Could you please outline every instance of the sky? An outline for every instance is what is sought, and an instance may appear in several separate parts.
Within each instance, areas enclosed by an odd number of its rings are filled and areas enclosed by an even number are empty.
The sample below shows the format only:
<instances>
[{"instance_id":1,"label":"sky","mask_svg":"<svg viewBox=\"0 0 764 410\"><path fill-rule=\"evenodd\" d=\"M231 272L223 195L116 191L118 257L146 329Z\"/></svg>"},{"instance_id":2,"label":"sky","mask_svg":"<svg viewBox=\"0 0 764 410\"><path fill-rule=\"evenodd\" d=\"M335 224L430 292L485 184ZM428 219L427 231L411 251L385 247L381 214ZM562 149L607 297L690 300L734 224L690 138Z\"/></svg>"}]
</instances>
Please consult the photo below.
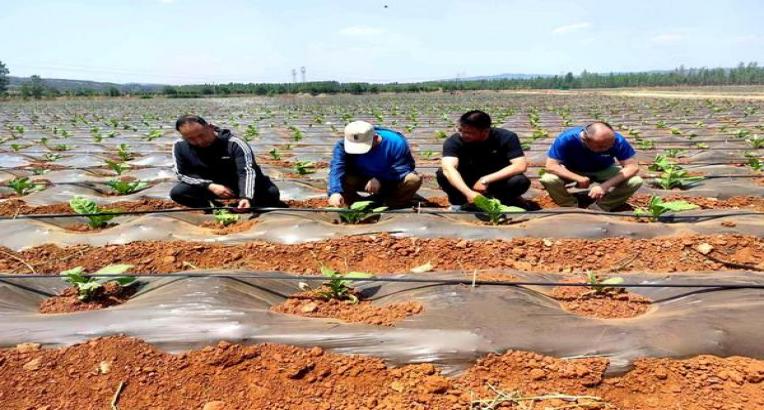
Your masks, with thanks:
<instances>
[{"instance_id":1,"label":"sky","mask_svg":"<svg viewBox=\"0 0 764 410\"><path fill-rule=\"evenodd\" d=\"M381 82L408 82L509 73L554 74L589 72L621 72L672 69L678 67L731 67L742 61L764 63L764 0L561 1L383 0L322 1L316 0L249 1L241 0L116 0L86 1L64 0L0 0L0 59L14 75L101 81L176 84L245 82L292 82L292 69L306 68L306 81L323 80Z\"/></svg>"}]
</instances>

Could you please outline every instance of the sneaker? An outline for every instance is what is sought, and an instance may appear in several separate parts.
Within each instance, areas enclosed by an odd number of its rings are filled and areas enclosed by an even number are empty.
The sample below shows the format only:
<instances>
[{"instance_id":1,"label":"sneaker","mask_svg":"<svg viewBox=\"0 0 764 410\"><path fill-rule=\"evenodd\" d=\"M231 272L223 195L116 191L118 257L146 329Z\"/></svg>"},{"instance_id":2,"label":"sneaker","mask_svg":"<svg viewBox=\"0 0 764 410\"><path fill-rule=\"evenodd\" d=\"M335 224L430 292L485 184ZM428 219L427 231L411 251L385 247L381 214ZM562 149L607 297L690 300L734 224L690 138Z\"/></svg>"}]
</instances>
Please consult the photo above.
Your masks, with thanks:
<instances>
[{"instance_id":1,"label":"sneaker","mask_svg":"<svg viewBox=\"0 0 764 410\"><path fill-rule=\"evenodd\" d=\"M454 212L461 211L463 210L463 206L461 205L450 205L449 210Z\"/></svg>"}]
</instances>

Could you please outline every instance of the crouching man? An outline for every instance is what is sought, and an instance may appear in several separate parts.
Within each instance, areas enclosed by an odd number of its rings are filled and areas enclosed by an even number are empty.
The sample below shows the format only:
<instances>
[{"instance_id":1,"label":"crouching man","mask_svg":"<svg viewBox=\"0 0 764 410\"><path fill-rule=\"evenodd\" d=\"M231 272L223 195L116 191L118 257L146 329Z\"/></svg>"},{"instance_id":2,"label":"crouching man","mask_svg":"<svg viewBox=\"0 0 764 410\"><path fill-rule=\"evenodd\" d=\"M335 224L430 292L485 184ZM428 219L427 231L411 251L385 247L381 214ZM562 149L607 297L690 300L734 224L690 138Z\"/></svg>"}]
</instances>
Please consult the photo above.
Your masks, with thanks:
<instances>
[{"instance_id":1,"label":"crouching man","mask_svg":"<svg viewBox=\"0 0 764 410\"><path fill-rule=\"evenodd\" d=\"M577 199L568 191L566 184L574 182L578 188L589 189L588 196L593 202L591 208L610 211L624 204L641 186L643 181L638 175L639 169L634 150L625 138L605 122L595 122L583 127L573 127L562 132L555 140L549 150L545 167L547 171L541 176L540 181L556 204L565 207L575 207L579 205ZM615 164L615 159L620 165Z\"/></svg>"},{"instance_id":2,"label":"crouching man","mask_svg":"<svg viewBox=\"0 0 764 410\"><path fill-rule=\"evenodd\" d=\"M220 128L208 123L201 117L194 115L185 115L176 120L176 129L183 137L175 143L172 150L175 172L180 182L171 189L170 196L172 200L187 207L202 208L221 205L220 200L238 199L237 208L244 210L254 207L286 207L279 199L280 194L278 189L270 179L264 174L256 163L252 149L245 141L233 135L229 130Z\"/></svg>"},{"instance_id":3,"label":"crouching man","mask_svg":"<svg viewBox=\"0 0 764 410\"><path fill-rule=\"evenodd\" d=\"M380 127L375 127L365 121L353 121L345 127L343 140L338 141L334 148L329 174L328 191L330 206L337 207L349 206L360 198L358 192L362 191L371 194L373 199L382 202L390 208L403 208L411 205L412 199L422 183L421 177L415 172L415 163L407 142L403 135L395 131Z\"/></svg>"}]
</instances>

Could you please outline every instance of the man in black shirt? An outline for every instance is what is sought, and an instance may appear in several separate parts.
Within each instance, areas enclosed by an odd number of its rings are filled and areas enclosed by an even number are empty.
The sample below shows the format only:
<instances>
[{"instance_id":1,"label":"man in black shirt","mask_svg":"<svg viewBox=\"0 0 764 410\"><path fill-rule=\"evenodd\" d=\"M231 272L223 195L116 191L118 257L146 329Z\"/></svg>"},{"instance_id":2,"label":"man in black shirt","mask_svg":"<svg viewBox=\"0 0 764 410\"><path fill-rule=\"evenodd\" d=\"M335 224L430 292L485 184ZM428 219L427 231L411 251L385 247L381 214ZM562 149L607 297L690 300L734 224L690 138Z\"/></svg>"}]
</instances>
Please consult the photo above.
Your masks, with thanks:
<instances>
[{"instance_id":1,"label":"man in black shirt","mask_svg":"<svg viewBox=\"0 0 764 410\"><path fill-rule=\"evenodd\" d=\"M472 203L478 195L490 196L500 200L504 205L524 206L524 201L519 197L530 188L530 180L523 174L527 168L527 163L517 135L505 129L491 127L491 118L487 113L475 110L463 114L459 121L459 133L454 134L444 142L441 168L436 173L438 184L447 195L451 204L457 207Z\"/></svg>"},{"instance_id":2,"label":"man in black shirt","mask_svg":"<svg viewBox=\"0 0 764 410\"><path fill-rule=\"evenodd\" d=\"M209 207L211 201L214 206L220 205L217 199L238 199L237 208L244 210L253 206L266 207L282 207L286 206L279 200L280 192L268 176L264 175L255 161L252 149L246 142L235 136L228 129L221 129L207 122L201 117L194 115L185 115L176 120L176 130L180 132L183 138L175 143L172 151L175 164L174 169L180 182L174 186L170 193L171 200L188 207L199 208Z\"/></svg>"}]
</instances>

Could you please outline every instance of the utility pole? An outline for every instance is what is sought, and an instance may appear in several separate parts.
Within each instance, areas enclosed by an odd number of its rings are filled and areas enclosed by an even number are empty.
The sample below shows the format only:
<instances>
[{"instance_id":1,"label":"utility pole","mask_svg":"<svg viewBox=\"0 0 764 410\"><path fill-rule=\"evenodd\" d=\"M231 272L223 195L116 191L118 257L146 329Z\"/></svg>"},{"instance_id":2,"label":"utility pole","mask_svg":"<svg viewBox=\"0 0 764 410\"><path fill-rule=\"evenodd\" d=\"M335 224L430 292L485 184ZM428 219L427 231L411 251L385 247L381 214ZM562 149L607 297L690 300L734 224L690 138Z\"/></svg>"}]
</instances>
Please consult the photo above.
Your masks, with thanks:
<instances>
[{"instance_id":1,"label":"utility pole","mask_svg":"<svg viewBox=\"0 0 764 410\"><path fill-rule=\"evenodd\" d=\"M292 77L292 83L296 83L297 75L297 73L296 69L292 69L291 71Z\"/></svg>"},{"instance_id":2,"label":"utility pole","mask_svg":"<svg viewBox=\"0 0 764 410\"><path fill-rule=\"evenodd\" d=\"M304 66L302 66L300 70L301 72L301 82L304 83L306 82L306 67Z\"/></svg>"}]
</instances>

